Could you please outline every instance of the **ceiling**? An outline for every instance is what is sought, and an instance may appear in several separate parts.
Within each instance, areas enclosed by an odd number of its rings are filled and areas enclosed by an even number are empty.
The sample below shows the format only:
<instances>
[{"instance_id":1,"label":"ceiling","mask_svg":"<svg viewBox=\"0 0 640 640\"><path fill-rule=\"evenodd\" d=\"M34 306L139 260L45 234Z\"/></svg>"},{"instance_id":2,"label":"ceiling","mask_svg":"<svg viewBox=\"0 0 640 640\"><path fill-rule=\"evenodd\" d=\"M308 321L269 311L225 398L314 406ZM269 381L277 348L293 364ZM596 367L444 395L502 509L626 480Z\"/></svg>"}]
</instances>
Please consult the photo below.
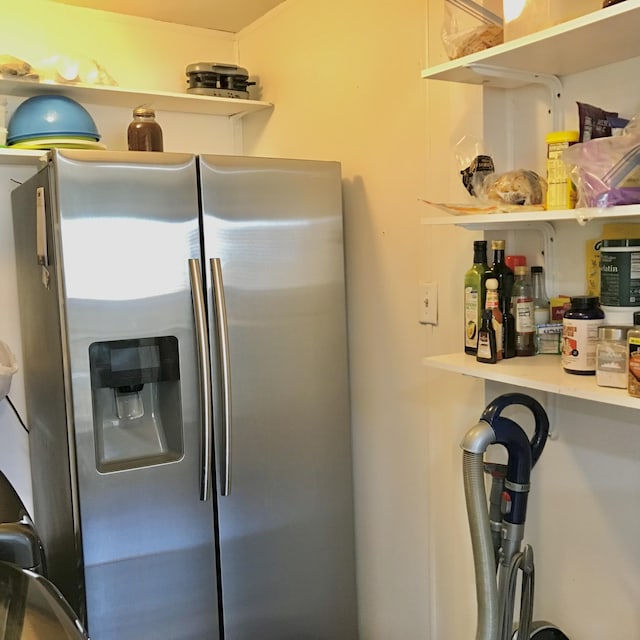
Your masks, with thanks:
<instances>
[{"instance_id":1,"label":"ceiling","mask_svg":"<svg viewBox=\"0 0 640 640\"><path fill-rule=\"evenodd\" d=\"M161 21L236 33L285 0L123 0L53 0L59 3L153 19Z\"/></svg>"}]
</instances>

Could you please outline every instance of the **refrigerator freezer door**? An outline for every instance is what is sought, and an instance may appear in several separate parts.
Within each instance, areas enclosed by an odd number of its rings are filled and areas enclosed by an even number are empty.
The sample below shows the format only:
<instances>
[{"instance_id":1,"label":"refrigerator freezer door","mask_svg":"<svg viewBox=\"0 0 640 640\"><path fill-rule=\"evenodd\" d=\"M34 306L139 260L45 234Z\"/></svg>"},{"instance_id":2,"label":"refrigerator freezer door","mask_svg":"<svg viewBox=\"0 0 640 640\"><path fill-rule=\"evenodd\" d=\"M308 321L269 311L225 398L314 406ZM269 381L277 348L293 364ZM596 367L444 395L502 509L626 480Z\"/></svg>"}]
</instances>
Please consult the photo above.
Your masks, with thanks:
<instances>
[{"instance_id":1,"label":"refrigerator freezer door","mask_svg":"<svg viewBox=\"0 0 640 640\"><path fill-rule=\"evenodd\" d=\"M93 640L148 638L181 640L219 637L216 545L212 502L200 501L201 435L198 370L188 260L200 258L199 209L195 157L185 154L123 153L57 150L52 156L55 191L56 273L59 279L70 396L71 446L75 448L77 490L75 494L80 516L88 630Z\"/></svg>"},{"instance_id":2,"label":"refrigerator freezer door","mask_svg":"<svg viewBox=\"0 0 640 640\"><path fill-rule=\"evenodd\" d=\"M199 158L206 263L210 280L211 259L219 259L224 286L232 394L229 495L218 498L224 629L226 640L275 640L311 638L318 640L353 640L357 638L352 487L340 171L338 163L252 158L209 156ZM222 455L221 366L216 367L214 420L218 461ZM220 346L213 341L212 362L219 361Z\"/></svg>"}]
</instances>

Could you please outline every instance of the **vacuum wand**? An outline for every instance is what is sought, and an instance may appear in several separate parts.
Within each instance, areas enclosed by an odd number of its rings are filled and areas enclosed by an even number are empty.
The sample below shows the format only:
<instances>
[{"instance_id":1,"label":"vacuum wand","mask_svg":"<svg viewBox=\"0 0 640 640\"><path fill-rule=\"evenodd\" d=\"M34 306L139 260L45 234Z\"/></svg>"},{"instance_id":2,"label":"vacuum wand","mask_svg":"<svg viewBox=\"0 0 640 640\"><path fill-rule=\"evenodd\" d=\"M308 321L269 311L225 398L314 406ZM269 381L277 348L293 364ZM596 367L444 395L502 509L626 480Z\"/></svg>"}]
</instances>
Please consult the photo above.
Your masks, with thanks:
<instances>
[{"instance_id":1,"label":"vacuum wand","mask_svg":"<svg viewBox=\"0 0 640 640\"><path fill-rule=\"evenodd\" d=\"M478 423L467 432L461 444L463 451L463 475L474 559L478 612L478 624L476 640L511 640L518 570L523 571L522 591L518 640L529 640L533 607L533 550L528 546L521 552L525 524L531 472L545 445L549 428L548 418L542 406L534 399L524 394L512 393L499 396L484 411ZM501 415L504 409L513 405L520 405L529 409L535 420L534 434L530 441L522 428L512 420ZM483 456L491 444L503 445L509 457L506 465L485 465ZM492 494L489 514L484 482L485 467L492 477Z\"/></svg>"}]
</instances>

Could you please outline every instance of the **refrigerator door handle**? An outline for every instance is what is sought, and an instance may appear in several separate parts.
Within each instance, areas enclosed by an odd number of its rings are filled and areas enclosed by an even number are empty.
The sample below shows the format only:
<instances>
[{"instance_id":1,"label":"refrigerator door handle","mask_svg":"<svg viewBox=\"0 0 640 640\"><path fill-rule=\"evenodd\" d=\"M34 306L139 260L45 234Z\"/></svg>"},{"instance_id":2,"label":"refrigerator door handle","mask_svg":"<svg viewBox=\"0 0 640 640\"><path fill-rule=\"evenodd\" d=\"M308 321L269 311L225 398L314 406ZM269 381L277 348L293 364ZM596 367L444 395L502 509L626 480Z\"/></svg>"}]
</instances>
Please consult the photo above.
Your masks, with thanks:
<instances>
[{"instance_id":1,"label":"refrigerator door handle","mask_svg":"<svg viewBox=\"0 0 640 640\"><path fill-rule=\"evenodd\" d=\"M44 187L38 187L36 191L36 238L37 258L38 264L47 267L49 264L47 244L46 213L45 200L45 191Z\"/></svg>"},{"instance_id":2,"label":"refrigerator door handle","mask_svg":"<svg viewBox=\"0 0 640 640\"><path fill-rule=\"evenodd\" d=\"M223 428L222 433L223 439L221 449L222 453L220 463L220 492L222 496L229 496L231 489L231 444L232 422L231 387L230 355L226 308L220 258L212 258L210 261L213 293L213 303L220 361L222 397L222 414Z\"/></svg>"},{"instance_id":3,"label":"refrigerator door handle","mask_svg":"<svg viewBox=\"0 0 640 640\"><path fill-rule=\"evenodd\" d=\"M201 450L200 473L200 501L207 501L210 496L212 457L212 444L211 440L213 417L213 411L211 395L211 380L207 325L202 276L199 259L188 259L192 297L198 358L201 414Z\"/></svg>"}]
</instances>

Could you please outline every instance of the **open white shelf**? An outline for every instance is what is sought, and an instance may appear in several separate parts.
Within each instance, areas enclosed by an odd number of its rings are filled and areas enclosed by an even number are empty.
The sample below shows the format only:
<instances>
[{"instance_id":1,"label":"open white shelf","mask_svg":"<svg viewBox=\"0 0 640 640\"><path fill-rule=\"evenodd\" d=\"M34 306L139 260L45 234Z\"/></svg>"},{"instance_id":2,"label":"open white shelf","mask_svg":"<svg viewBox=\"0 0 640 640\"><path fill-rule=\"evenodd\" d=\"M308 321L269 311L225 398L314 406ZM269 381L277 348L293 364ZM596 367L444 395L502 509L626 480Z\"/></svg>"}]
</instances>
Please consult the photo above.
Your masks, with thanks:
<instances>
[{"instance_id":1,"label":"open white shelf","mask_svg":"<svg viewBox=\"0 0 640 640\"><path fill-rule=\"evenodd\" d=\"M580 224L584 224L590 221L605 221L631 219L640 217L640 205L628 205L598 209L590 208L525 212L478 214L463 214L459 215L449 214L442 215L442 210L429 205L424 205L434 212L434 216L426 216L422 218L422 225L453 225L471 228L483 228L488 229L495 226L507 225L511 223L536 223L571 220L575 220Z\"/></svg>"},{"instance_id":2,"label":"open white shelf","mask_svg":"<svg viewBox=\"0 0 640 640\"><path fill-rule=\"evenodd\" d=\"M424 79L445 81L511 89L537 83L550 87L552 102L561 88L560 78L640 56L640 0L626 0L616 5L601 9L567 22L470 55L425 69L422 73ZM640 409L640 399L629 396L626 390L601 387L596 384L595 376L581 376L564 373L559 356L537 356L505 360L493 365L478 363L474 357L461 353L424 357L424 364L430 367L499 383L618 406ZM582 225L599 221L640 221L640 204L602 209L588 209L480 214L449 214L433 205L425 204L425 214L421 221L423 225L446 225L482 230L534 228L542 234L547 273L553 273L554 222L567 221Z\"/></svg>"},{"instance_id":3,"label":"open white shelf","mask_svg":"<svg viewBox=\"0 0 640 640\"><path fill-rule=\"evenodd\" d=\"M534 74L560 76L579 72L640 56L640 0L626 0L626 1L527 36L445 63L427 69L422 72L422 78L473 84L486 84L497 87L514 88L531 82L525 76L522 80L509 76L503 78L483 75L481 68L474 70L474 65L513 70Z\"/></svg>"},{"instance_id":4,"label":"open white shelf","mask_svg":"<svg viewBox=\"0 0 640 640\"><path fill-rule=\"evenodd\" d=\"M0 164L37 166L46 160L47 155L47 151L41 150L25 150L0 147Z\"/></svg>"},{"instance_id":5,"label":"open white shelf","mask_svg":"<svg viewBox=\"0 0 640 640\"><path fill-rule=\"evenodd\" d=\"M274 107L272 103L254 100L225 98L184 93L161 92L157 91L147 92L107 86L74 84L53 84L14 79L0 79L0 94L13 96L28 97L49 93L62 94L79 102L99 105L125 107L132 109L142 104L149 104L157 110L231 117L240 117L261 110Z\"/></svg>"},{"instance_id":6,"label":"open white shelf","mask_svg":"<svg viewBox=\"0 0 640 640\"><path fill-rule=\"evenodd\" d=\"M274 107L271 103L254 100L223 98L183 93L138 91L114 87L74 84L54 84L15 79L0 78L0 95L28 97L50 93L61 94L82 103L121 107L132 109L141 104L149 104L159 111L167 111L239 118L254 112ZM46 151L25 150L0 147L0 164L11 165L29 165L38 166L46 157Z\"/></svg>"},{"instance_id":7,"label":"open white shelf","mask_svg":"<svg viewBox=\"0 0 640 640\"><path fill-rule=\"evenodd\" d=\"M455 353L424 358L423 362L426 366L483 379L556 394L564 396L637 409L640 409L640 398L631 397L625 389L619 389L597 386L595 377L569 374L563 371L559 356L541 355L523 358L519 357L501 361L495 364L478 363L474 356L463 353Z\"/></svg>"}]
</instances>

